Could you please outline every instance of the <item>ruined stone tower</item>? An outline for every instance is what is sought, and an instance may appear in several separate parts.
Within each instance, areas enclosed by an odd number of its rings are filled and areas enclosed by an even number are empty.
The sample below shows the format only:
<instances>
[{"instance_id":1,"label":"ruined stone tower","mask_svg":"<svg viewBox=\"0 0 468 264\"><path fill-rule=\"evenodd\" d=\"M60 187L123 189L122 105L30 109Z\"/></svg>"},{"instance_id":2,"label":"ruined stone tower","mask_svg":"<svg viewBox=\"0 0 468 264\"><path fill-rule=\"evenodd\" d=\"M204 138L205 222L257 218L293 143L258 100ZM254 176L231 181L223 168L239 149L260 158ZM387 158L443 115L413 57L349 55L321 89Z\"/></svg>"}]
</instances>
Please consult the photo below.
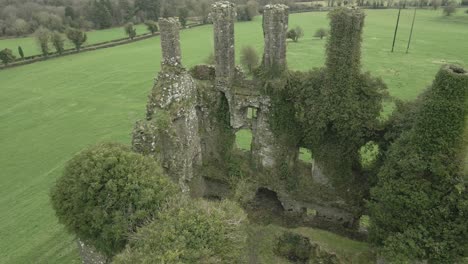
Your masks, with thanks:
<instances>
[{"instance_id":1,"label":"ruined stone tower","mask_svg":"<svg viewBox=\"0 0 468 264\"><path fill-rule=\"evenodd\" d=\"M189 192L189 183L194 176L194 170L196 166L201 164L201 150L198 131L198 120L196 112L196 106L197 88L194 80L181 64L181 57L179 37L179 23L177 18L161 18L159 22L161 37L162 56L161 69L149 98L147 106L146 121L139 121L136 126L133 138L133 147L137 151L154 156L160 160L162 166L171 177L178 182L183 192Z\"/></svg>"},{"instance_id":2,"label":"ruined stone tower","mask_svg":"<svg viewBox=\"0 0 468 264\"><path fill-rule=\"evenodd\" d=\"M317 167L298 159L300 146L278 137L273 132L271 119L273 107L272 99L265 90L282 83L281 72L287 68L286 59L286 36L288 28L288 8L283 5L269 5L265 7L263 26L265 42L262 66L265 71L280 70L278 75L272 75L268 80L246 79L242 71L235 65L234 26L236 15L235 7L231 2L224 1L213 4L211 16L213 20L215 55L215 65L198 65L187 71L183 68L179 40L179 24L175 18L160 19L162 58L162 66L150 95L147 107L147 120L137 122L133 134L133 148L138 152L155 157L170 176L179 183L182 190L194 196L215 197L226 197L236 186L231 186L233 170L242 167L243 176L254 182L258 190L267 189L276 193L285 211L304 218L300 220L327 229L353 227L357 217L354 212L339 196ZM243 151L235 148L235 133L242 129L249 129L252 133L251 151ZM298 179L297 190L292 190L287 185L285 177L294 177ZM313 216L306 214L309 210L316 212Z\"/></svg>"}]
</instances>

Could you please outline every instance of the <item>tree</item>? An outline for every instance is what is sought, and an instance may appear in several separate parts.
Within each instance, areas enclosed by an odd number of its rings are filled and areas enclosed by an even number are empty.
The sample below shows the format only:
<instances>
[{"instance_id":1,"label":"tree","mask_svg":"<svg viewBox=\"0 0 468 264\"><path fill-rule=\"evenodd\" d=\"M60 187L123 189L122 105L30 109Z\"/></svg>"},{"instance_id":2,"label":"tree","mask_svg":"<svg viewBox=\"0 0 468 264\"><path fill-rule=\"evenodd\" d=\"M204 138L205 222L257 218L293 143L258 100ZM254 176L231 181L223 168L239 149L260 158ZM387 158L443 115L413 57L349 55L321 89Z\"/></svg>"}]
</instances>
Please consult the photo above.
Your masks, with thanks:
<instances>
[{"instance_id":1,"label":"tree","mask_svg":"<svg viewBox=\"0 0 468 264\"><path fill-rule=\"evenodd\" d=\"M24 59L24 54L23 50L21 46L18 46L18 54L20 55L21 59Z\"/></svg>"},{"instance_id":2,"label":"tree","mask_svg":"<svg viewBox=\"0 0 468 264\"><path fill-rule=\"evenodd\" d=\"M247 70L248 68L249 73L252 73L254 69L258 66L259 58L259 57L255 49L251 46L244 46L241 51L241 63Z\"/></svg>"},{"instance_id":3,"label":"tree","mask_svg":"<svg viewBox=\"0 0 468 264\"><path fill-rule=\"evenodd\" d=\"M86 42L87 38L87 36L85 32L79 29L71 28L70 28L66 31L66 35L69 40L73 43L75 47L78 52L80 51L82 45Z\"/></svg>"},{"instance_id":4,"label":"tree","mask_svg":"<svg viewBox=\"0 0 468 264\"><path fill-rule=\"evenodd\" d=\"M250 21L257 15L258 7L258 3L254 1L248 1L246 4L237 6L237 19L240 21Z\"/></svg>"},{"instance_id":5,"label":"tree","mask_svg":"<svg viewBox=\"0 0 468 264\"><path fill-rule=\"evenodd\" d=\"M110 1L104 0L94 0L91 4L90 18L97 28L101 29L106 28L108 28L112 26L112 16L111 11L112 9Z\"/></svg>"},{"instance_id":6,"label":"tree","mask_svg":"<svg viewBox=\"0 0 468 264\"><path fill-rule=\"evenodd\" d=\"M446 16L450 16L456 12L457 3L453 1L451 1L443 8L443 12Z\"/></svg>"},{"instance_id":7,"label":"tree","mask_svg":"<svg viewBox=\"0 0 468 264\"><path fill-rule=\"evenodd\" d=\"M134 24L130 22L131 23L127 23L124 28L125 33L128 35L131 40L133 40L136 35L136 29L134 28Z\"/></svg>"},{"instance_id":8,"label":"tree","mask_svg":"<svg viewBox=\"0 0 468 264\"><path fill-rule=\"evenodd\" d=\"M296 42L301 38L304 36L304 32L302 28L303 27L297 26L295 28L296 34L296 38L297 38Z\"/></svg>"},{"instance_id":9,"label":"tree","mask_svg":"<svg viewBox=\"0 0 468 264\"><path fill-rule=\"evenodd\" d=\"M151 34L153 34L159 30L158 28L158 24L154 21L152 20L148 20L144 22L149 32L150 30Z\"/></svg>"},{"instance_id":10,"label":"tree","mask_svg":"<svg viewBox=\"0 0 468 264\"><path fill-rule=\"evenodd\" d=\"M209 4L208 0L201 0L201 1L198 6L199 10L199 13L202 18L202 22L203 24L207 24L208 22L210 10L210 2Z\"/></svg>"},{"instance_id":11,"label":"tree","mask_svg":"<svg viewBox=\"0 0 468 264\"><path fill-rule=\"evenodd\" d=\"M433 9L436 10L441 6L441 0L431 0L430 4Z\"/></svg>"},{"instance_id":12,"label":"tree","mask_svg":"<svg viewBox=\"0 0 468 264\"><path fill-rule=\"evenodd\" d=\"M164 176L161 168L154 159L132 152L129 147L115 143L105 143L88 148L79 153L66 164L63 174L57 181L51 191L51 197L52 205L60 222L65 225L66 229L74 234L82 241L88 243L107 256L111 257L122 250L128 241L128 236L138 228L148 222L163 206L166 200L178 194L178 188L170 179Z\"/></svg>"},{"instance_id":13,"label":"tree","mask_svg":"<svg viewBox=\"0 0 468 264\"><path fill-rule=\"evenodd\" d=\"M397 263L404 263L427 259L429 263L456 263L464 253L468 239L468 226L466 222L468 211L468 193L464 179L464 165L465 149L464 140L467 111L465 106L468 100L468 76L466 71L455 66L445 66L438 73L431 87L422 94L414 114L409 113L413 122L395 141L385 154L386 158L378 173L378 183L371 191L371 200L369 204L371 225L369 230L371 241L380 248L383 255L388 259ZM408 116L407 112L401 116Z\"/></svg>"},{"instance_id":14,"label":"tree","mask_svg":"<svg viewBox=\"0 0 468 264\"><path fill-rule=\"evenodd\" d=\"M189 12L187 8L183 7L184 8L180 8L178 11L179 20L182 26L185 27L186 27L187 23L187 19L188 19Z\"/></svg>"},{"instance_id":15,"label":"tree","mask_svg":"<svg viewBox=\"0 0 468 264\"><path fill-rule=\"evenodd\" d=\"M43 27L40 27L37 31L36 29L35 36L36 40L40 48L42 53L44 56L48 56L49 52L49 44L51 36L51 32L47 29Z\"/></svg>"},{"instance_id":16,"label":"tree","mask_svg":"<svg viewBox=\"0 0 468 264\"><path fill-rule=\"evenodd\" d=\"M51 41L53 45L54 46L57 53L62 54L64 50L64 41L65 41L63 37L59 32L55 31L54 31L51 36Z\"/></svg>"},{"instance_id":17,"label":"tree","mask_svg":"<svg viewBox=\"0 0 468 264\"><path fill-rule=\"evenodd\" d=\"M182 201L169 203L166 210L160 211L156 218L157 220L138 230L123 253L117 256L114 260L115 264L132 263L244 263L243 258L246 254L247 235L246 230L247 218L245 212L235 203L227 200L220 202L210 202L202 200L191 201L184 199Z\"/></svg>"},{"instance_id":18,"label":"tree","mask_svg":"<svg viewBox=\"0 0 468 264\"><path fill-rule=\"evenodd\" d=\"M12 51L9 49L6 48L1 51L0 52L0 60L6 65L7 65L15 60L15 56L14 56Z\"/></svg>"},{"instance_id":19,"label":"tree","mask_svg":"<svg viewBox=\"0 0 468 264\"><path fill-rule=\"evenodd\" d=\"M297 42L298 41L297 34L295 30L296 29L290 29L287 33L287 38L293 40L295 42Z\"/></svg>"},{"instance_id":20,"label":"tree","mask_svg":"<svg viewBox=\"0 0 468 264\"><path fill-rule=\"evenodd\" d=\"M328 35L328 33L326 29L322 28L319 29L315 32L314 37L316 37L322 39Z\"/></svg>"}]
</instances>

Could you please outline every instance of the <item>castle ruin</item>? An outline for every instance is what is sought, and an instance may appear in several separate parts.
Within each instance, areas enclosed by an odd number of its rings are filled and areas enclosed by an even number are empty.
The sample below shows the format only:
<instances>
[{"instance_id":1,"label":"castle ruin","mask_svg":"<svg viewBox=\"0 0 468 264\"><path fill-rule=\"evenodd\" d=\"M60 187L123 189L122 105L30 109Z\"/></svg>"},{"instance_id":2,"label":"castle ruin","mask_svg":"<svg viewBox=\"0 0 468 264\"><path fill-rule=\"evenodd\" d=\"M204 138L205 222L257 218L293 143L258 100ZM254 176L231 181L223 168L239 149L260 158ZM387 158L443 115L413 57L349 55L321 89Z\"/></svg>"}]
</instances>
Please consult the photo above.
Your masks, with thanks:
<instances>
[{"instance_id":1,"label":"castle ruin","mask_svg":"<svg viewBox=\"0 0 468 264\"><path fill-rule=\"evenodd\" d=\"M360 216L352 205L340 197L338 192L314 162L305 162L299 159L300 146L289 143L275 135L271 126L271 117L272 105L271 98L264 92L262 82L256 79L247 79L240 68L235 66L234 25L237 11L233 3L223 1L213 4L211 15L214 29L215 65L198 65L189 70L184 69L179 40L179 21L174 18L160 18L162 58L161 68L149 97L147 106L146 119L136 123L133 133L132 145L135 151L156 157L168 175L176 181L184 192L195 197L227 197L233 189L229 182L232 160L237 160L235 165L243 168L243 176L254 181L258 190L268 190L275 192L285 212L294 215L313 226L334 230L357 230ZM278 5L266 5L263 16L264 46L263 60L260 67L265 71L281 72L287 69L286 55L288 22L288 6ZM235 133L242 129L252 130L251 151L242 151L235 148ZM361 33L364 17L358 15L353 18L357 20L359 27L342 36L341 41L351 40ZM282 174L286 173L299 179L294 191L289 189ZM269 82L276 82L275 75L271 75Z\"/></svg>"}]
</instances>

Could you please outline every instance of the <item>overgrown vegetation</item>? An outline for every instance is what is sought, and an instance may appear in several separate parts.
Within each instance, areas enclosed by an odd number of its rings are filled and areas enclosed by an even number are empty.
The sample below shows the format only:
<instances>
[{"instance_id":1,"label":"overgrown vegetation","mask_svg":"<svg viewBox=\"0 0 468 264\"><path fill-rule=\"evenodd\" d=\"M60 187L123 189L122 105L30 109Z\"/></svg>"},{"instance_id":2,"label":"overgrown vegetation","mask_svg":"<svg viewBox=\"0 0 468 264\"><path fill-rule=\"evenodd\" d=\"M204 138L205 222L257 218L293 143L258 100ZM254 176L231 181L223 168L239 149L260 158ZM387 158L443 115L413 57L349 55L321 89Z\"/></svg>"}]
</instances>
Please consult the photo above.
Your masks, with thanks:
<instances>
[{"instance_id":1,"label":"overgrown vegetation","mask_svg":"<svg viewBox=\"0 0 468 264\"><path fill-rule=\"evenodd\" d=\"M140 229L132 238L129 245L125 251L115 259L115 263L242 263L246 253L247 234L246 229L247 217L242 209L231 201L215 202L181 200L183 201L169 203L167 207L157 215L157 220Z\"/></svg>"},{"instance_id":2,"label":"overgrown vegetation","mask_svg":"<svg viewBox=\"0 0 468 264\"><path fill-rule=\"evenodd\" d=\"M4 49L0 51L0 60L6 65L7 65L15 60L15 56L14 56L12 51L9 49Z\"/></svg>"},{"instance_id":3,"label":"overgrown vegetation","mask_svg":"<svg viewBox=\"0 0 468 264\"><path fill-rule=\"evenodd\" d=\"M78 52L80 51L82 45L86 42L87 38L87 36L85 32L81 30L72 28L70 28L66 31L66 35L69 40L73 43L75 47Z\"/></svg>"},{"instance_id":4,"label":"overgrown vegetation","mask_svg":"<svg viewBox=\"0 0 468 264\"><path fill-rule=\"evenodd\" d=\"M80 239L93 246L108 257L111 257L122 250L127 243L129 234L153 218L163 205L166 200L177 194L177 187L167 178L162 175L162 170L155 160L132 152L128 147L114 143L106 143L91 147L77 154L66 166L62 177L58 179L51 192L52 205L60 221L66 228Z\"/></svg>"},{"instance_id":5,"label":"overgrown vegetation","mask_svg":"<svg viewBox=\"0 0 468 264\"><path fill-rule=\"evenodd\" d=\"M463 143L466 115L468 89L468 74L462 69L453 66L441 69L432 86L423 94L415 113L410 107L406 112L412 116L413 124L406 128L390 147L385 156L385 161L378 175L378 184L372 191L372 200L370 204L371 222L370 234L373 242L382 248L382 255L394 261L402 261L427 260L431 263L455 263L464 253L468 238L467 216L468 212L468 194L463 178L465 147Z\"/></svg>"}]
</instances>

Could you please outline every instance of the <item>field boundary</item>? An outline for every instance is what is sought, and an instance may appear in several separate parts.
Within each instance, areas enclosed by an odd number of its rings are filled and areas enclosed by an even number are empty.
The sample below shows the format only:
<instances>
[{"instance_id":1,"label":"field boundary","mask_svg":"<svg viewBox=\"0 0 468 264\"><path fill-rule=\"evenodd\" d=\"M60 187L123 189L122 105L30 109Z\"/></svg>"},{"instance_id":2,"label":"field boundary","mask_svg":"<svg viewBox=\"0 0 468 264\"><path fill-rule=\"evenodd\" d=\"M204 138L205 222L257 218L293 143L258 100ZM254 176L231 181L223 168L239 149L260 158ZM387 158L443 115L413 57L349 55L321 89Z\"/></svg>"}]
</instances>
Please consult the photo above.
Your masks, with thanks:
<instances>
[{"instance_id":1,"label":"field boundary","mask_svg":"<svg viewBox=\"0 0 468 264\"><path fill-rule=\"evenodd\" d=\"M61 54L55 52L50 54L46 56L40 54L26 57L23 59L19 59L12 63L5 65L0 66L0 70L21 66L52 59L65 56L86 52L118 46L127 44L151 38L160 35L160 32L155 32L154 34L150 33L146 33L136 36L133 40L128 38L121 38L113 40L92 44L85 46L78 51L74 48L64 50ZM196 27L206 25L201 23L197 23L188 25L181 30L190 29Z\"/></svg>"}]
</instances>

